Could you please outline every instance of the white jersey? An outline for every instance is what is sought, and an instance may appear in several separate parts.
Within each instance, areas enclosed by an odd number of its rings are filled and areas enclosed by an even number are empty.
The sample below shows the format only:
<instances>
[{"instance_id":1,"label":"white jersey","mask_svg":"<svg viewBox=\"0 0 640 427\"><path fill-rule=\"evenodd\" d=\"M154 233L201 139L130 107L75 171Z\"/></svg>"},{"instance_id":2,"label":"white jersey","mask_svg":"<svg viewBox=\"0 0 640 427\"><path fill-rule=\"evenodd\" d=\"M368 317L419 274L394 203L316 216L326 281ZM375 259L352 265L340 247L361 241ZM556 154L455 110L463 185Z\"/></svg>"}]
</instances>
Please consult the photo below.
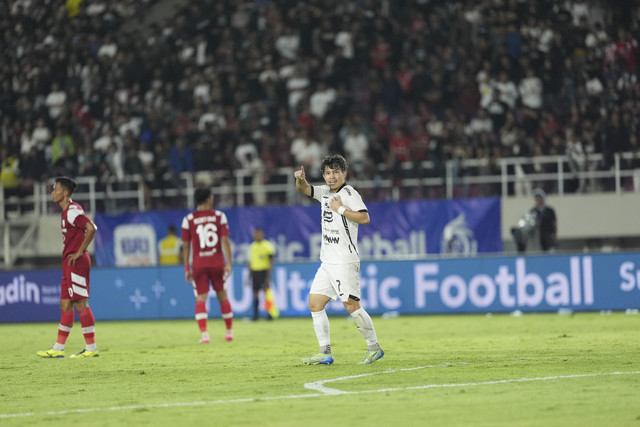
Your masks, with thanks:
<instances>
[{"instance_id":1,"label":"white jersey","mask_svg":"<svg viewBox=\"0 0 640 427\"><path fill-rule=\"evenodd\" d=\"M358 233L358 223L352 221L332 210L329 205L330 198L339 195L344 207L350 210L362 212L368 211L359 193L351 185L344 184L337 193L331 193L328 185L312 186L312 197L320 202L322 207L321 214L322 241L320 259L323 263L332 264L345 264L356 263L360 261L357 243Z\"/></svg>"}]
</instances>

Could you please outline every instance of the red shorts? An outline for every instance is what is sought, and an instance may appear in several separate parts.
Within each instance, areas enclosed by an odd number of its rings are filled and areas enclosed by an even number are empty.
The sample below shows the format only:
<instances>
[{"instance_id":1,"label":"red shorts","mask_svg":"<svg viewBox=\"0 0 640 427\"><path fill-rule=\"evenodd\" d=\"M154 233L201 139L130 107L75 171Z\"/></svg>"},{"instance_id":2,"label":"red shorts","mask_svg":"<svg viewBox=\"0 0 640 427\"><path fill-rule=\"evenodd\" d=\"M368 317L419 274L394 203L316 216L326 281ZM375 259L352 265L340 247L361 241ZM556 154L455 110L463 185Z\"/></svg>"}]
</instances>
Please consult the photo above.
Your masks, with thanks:
<instances>
[{"instance_id":1,"label":"red shorts","mask_svg":"<svg viewBox=\"0 0 640 427\"><path fill-rule=\"evenodd\" d=\"M79 300L85 298L89 298L90 292L90 278L91 260L89 254L85 252L80 258L76 260L75 265L68 265L68 259L63 259L62 266L62 271L63 275L61 283L61 299Z\"/></svg>"},{"instance_id":2,"label":"red shorts","mask_svg":"<svg viewBox=\"0 0 640 427\"><path fill-rule=\"evenodd\" d=\"M195 284L197 294L208 294L210 283L216 292L224 290L224 266L219 267L202 267L194 268L193 273L193 280Z\"/></svg>"}]
</instances>

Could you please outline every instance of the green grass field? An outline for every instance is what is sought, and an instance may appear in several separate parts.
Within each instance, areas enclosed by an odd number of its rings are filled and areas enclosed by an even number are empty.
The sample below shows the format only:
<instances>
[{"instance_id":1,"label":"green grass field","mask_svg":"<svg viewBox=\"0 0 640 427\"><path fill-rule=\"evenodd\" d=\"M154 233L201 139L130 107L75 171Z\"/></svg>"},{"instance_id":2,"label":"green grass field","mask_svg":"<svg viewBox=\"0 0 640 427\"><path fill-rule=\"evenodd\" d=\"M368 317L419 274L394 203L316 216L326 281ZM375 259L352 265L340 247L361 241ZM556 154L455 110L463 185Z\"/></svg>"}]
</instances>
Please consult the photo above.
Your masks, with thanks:
<instances>
[{"instance_id":1,"label":"green grass field","mask_svg":"<svg viewBox=\"0 0 640 427\"><path fill-rule=\"evenodd\" d=\"M57 324L0 324L0 425L123 425L312 426L328 425L339 426L370 425L390 426L457 425L489 426L510 425L565 425L623 426L640 424L640 317L622 314L578 313L572 317L553 314L526 314L518 318L506 315L404 316L388 319L373 317L378 336L387 355L374 365L358 365L365 351L364 340L347 316L331 317L332 346L336 362L329 366L305 366L299 359L316 351L317 345L310 318L255 322L235 321L235 341L224 342L222 320L210 319L211 345L198 345L199 334L194 320L131 322L98 322L96 335L101 357L92 359L39 359L34 352L48 348L55 341ZM66 346L67 356L85 347L77 321Z\"/></svg>"}]
</instances>

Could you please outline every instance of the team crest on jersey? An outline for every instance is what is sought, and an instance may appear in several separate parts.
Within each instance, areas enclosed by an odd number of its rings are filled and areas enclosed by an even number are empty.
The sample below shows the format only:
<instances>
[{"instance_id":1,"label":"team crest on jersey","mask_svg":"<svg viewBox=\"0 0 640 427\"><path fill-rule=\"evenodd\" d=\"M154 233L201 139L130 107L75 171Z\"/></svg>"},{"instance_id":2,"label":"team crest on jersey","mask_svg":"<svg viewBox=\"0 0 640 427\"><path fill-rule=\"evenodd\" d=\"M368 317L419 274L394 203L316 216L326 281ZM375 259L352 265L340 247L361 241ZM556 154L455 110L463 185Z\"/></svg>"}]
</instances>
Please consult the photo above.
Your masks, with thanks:
<instances>
[{"instance_id":1,"label":"team crest on jersey","mask_svg":"<svg viewBox=\"0 0 640 427\"><path fill-rule=\"evenodd\" d=\"M324 222L332 222L333 220L333 212L329 207L328 203L325 204L326 209L323 210L323 218Z\"/></svg>"}]
</instances>

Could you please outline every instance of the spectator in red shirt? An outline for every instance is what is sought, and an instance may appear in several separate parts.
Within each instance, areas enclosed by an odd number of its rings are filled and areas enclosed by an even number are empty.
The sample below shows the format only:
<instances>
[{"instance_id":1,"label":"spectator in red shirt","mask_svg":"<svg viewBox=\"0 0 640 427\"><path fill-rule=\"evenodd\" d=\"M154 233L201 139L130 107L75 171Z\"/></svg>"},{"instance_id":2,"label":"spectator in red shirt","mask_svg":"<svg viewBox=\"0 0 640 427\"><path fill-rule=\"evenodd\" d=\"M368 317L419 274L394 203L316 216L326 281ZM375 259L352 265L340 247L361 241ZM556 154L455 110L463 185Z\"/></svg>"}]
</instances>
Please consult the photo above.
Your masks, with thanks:
<instances>
[{"instance_id":1,"label":"spectator in red shirt","mask_svg":"<svg viewBox=\"0 0 640 427\"><path fill-rule=\"evenodd\" d=\"M391 55L391 47L389 43L385 39L382 35L377 35L376 42L373 46L370 53L371 59L373 64L376 68L383 69L386 67L388 59Z\"/></svg>"}]
</instances>

